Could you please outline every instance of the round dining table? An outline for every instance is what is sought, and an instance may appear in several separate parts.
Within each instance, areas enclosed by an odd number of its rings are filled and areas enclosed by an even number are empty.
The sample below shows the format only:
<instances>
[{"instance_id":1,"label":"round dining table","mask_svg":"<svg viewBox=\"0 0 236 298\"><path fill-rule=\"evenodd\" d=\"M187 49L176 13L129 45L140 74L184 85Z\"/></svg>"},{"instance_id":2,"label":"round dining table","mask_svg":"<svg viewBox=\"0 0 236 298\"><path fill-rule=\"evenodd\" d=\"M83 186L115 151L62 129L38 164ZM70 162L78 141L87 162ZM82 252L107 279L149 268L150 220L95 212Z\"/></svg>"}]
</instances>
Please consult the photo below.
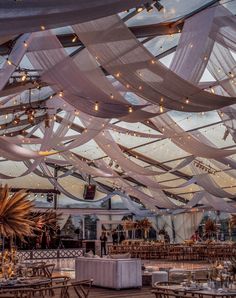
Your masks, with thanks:
<instances>
[{"instance_id":1,"label":"round dining table","mask_svg":"<svg viewBox=\"0 0 236 298\"><path fill-rule=\"evenodd\" d=\"M0 291L3 290L11 290L22 288L28 288L26 287L32 288L45 287L50 285L51 281L51 279L50 278L42 277L26 277L22 278L10 279L6 280L4 279L0 280Z\"/></svg>"}]
</instances>

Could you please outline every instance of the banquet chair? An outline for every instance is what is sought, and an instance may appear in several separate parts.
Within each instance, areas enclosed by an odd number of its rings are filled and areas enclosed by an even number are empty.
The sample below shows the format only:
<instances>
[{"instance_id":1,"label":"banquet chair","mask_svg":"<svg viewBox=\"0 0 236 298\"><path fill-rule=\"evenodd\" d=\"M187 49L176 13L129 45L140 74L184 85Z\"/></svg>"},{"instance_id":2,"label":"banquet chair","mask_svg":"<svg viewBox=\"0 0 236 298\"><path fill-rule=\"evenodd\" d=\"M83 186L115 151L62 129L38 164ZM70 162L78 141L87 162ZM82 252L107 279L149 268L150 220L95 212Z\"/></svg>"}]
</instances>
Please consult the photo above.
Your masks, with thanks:
<instances>
[{"instance_id":1,"label":"banquet chair","mask_svg":"<svg viewBox=\"0 0 236 298\"><path fill-rule=\"evenodd\" d=\"M74 282L71 283L78 298L85 298L89 297L89 293L93 282L93 279L89 280L85 280Z\"/></svg>"},{"instance_id":2,"label":"banquet chair","mask_svg":"<svg viewBox=\"0 0 236 298\"><path fill-rule=\"evenodd\" d=\"M60 275L56 276L53 275L51 278L52 282L52 285L67 285L68 283L71 279L69 276L64 276Z\"/></svg>"},{"instance_id":3,"label":"banquet chair","mask_svg":"<svg viewBox=\"0 0 236 298\"><path fill-rule=\"evenodd\" d=\"M45 277L52 278L52 276L55 266L55 264L48 264L44 266L43 269L43 270Z\"/></svg>"}]
</instances>

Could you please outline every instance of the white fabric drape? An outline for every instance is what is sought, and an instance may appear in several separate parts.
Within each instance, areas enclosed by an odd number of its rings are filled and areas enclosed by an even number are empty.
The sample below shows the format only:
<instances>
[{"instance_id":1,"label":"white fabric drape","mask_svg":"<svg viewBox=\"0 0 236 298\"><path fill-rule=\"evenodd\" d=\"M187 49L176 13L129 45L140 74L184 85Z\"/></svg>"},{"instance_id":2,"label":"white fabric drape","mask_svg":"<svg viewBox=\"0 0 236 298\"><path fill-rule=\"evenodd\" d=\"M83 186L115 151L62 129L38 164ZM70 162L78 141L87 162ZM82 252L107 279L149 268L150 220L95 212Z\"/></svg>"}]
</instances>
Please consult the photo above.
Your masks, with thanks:
<instances>
[{"instance_id":1,"label":"white fabric drape","mask_svg":"<svg viewBox=\"0 0 236 298\"><path fill-rule=\"evenodd\" d=\"M0 14L0 36L5 36L11 34L20 34L23 32L32 32L41 30L42 25L47 29L61 27L77 23L83 22L121 12L131 8L136 7L148 2L151 3L151 0L98 0L100 1L94 0L43 0L37 1L33 0L15 1L0 0L0 5L1 9Z\"/></svg>"},{"instance_id":2,"label":"white fabric drape","mask_svg":"<svg viewBox=\"0 0 236 298\"><path fill-rule=\"evenodd\" d=\"M148 101L157 104L161 104L168 108L183 111L204 111L211 110L233 104L236 100L234 97L226 97L210 93L202 90L196 86L184 80L163 65L140 43L119 18L117 15L77 25L80 38L94 57L96 56L100 64L111 74L117 78L122 84L130 86L131 90Z\"/></svg>"}]
</instances>

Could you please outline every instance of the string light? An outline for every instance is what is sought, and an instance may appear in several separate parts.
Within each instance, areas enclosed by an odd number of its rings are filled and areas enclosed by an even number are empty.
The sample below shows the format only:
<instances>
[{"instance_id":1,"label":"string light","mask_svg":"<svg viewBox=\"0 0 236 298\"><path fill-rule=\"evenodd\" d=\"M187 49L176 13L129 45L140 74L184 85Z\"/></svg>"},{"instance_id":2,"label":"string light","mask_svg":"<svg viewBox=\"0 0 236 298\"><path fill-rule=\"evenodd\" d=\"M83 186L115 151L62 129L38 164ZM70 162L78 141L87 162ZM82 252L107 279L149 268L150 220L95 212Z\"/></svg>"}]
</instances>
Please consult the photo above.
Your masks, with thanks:
<instances>
[{"instance_id":1,"label":"string light","mask_svg":"<svg viewBox=\"0 0 236 298\"><path fill-rule=\"evenodd\" d=\"M16 115L13 120L13 124L15 125L19 124L21 120L20 121L20 117L17 115Z\"/></svg>"},{"instance_id":2,"label":"string light","mask_svg":"<svg viewBox=\"0 0 236 298\"><path fill-rule=\"evenodd\" d=\"M99 107L98 102L95 102L95 105L94 110L97 111L99 110Z\"/></svg>"},{"instance_id":3,"label":"string light","mask_svg":"<svg viewBox=\"0 0 236 298\"><path fill-rule=\"evenodd\" d=\"M60 91L59 93L59 97L63 97L63 91Z\"/></svg>"},{"instance_id":4,"label":"string light","mask_svg":"<svg viewBox=\"0 0 236 298\"><path fill-rule=\"evenodd\" d=\"M210 87L211 92L214 94L215 94L215 89L214 91L213 87Z\"/></svg>"},{"instance_id":5,"label":"string light","mask_svg":"<svg viewBox=\"0 0 236 298\"><path fill-rule=\"evenodd\" d=\"M43 24L40 28L42 29L40 30L45 30L46 29L44 25Z\"/></svg>"},{"instance_id":6,"label":"string light","mask_svg":"<svg viewBox=\"0 0 236 298\"><path fill-rule=\"evenodd\" d=\"M131 107L130 105L128 109L129 113L132 113L133 111L132 105Z\"/></svg>"},{"instance_id":7,"label":"string light","mask_svg":"<svg viewBox=\"0 0 236 298\"><path fill-rule=\"evenodd\" d=\"M115 74L115 77L119 78L121 74L119 72Z\"/></svg>"},{"instance_id":8,"label":"string light","mask_svg":"<svg viewBox=\"0 0 236 298\"><path fill-rule=\"evenodd\" d=\"M189 102L189 98L187 97L185 101L186 104L190 103Z\"/></svg>"},{"instance_id":9,"label":"string light","mask_svg":"<svg viewBox=\"0 0 236 298\"><path fill-rule=\"evenodd\" d=\"M24 72L21 78L21 81L25 81L27 77L27 73L25 72Z\"/></svg>"},{"instance_id":10,"label":"string light","mask_svg":"<svg viewBox=\"0 0 236 298\"><path fill-rule=\"evenodd\" d=\"M77 35L74 35L73 39L72 37L72 43L76 42L77 38Z\"/></svg>"},{"instance_id":11,"label":"string light","mask_svg":"<svg viewBox=\"0 0 236 298\"><path fill-rule=\"evenodd\" d=\"M163 113L164 111L163 105L160 105L159 108L160 113Z\"/></svg>"},{"instance_id":12,"label":"string light","mask_svg":"<svg viewBox=\"0 0 236 298\"><path fill-rule=\"evenodd\" d=\"M9 65L12 65L11 59L10 61L8 57L6 60Z\"/></svg>"},{"instance_id":13,"label":"string light","mask_svg":"<svg viewBox=\"0 0 236 298\"><path fill-rule=\"evenodd\" d=\"M23 42L25 47L29 46L27 45L29 44L25 41Z\"/></svg>"},{"instance_id":14,"label":"string light","mask_svg":"<svg viewBox=\"0 0 236 298\"><path fill-rule=\"evenodd\" d=\"M138 7L137 10L138 14L139 13L143 11L143 7Z\"/></svg>"}]
</instances>

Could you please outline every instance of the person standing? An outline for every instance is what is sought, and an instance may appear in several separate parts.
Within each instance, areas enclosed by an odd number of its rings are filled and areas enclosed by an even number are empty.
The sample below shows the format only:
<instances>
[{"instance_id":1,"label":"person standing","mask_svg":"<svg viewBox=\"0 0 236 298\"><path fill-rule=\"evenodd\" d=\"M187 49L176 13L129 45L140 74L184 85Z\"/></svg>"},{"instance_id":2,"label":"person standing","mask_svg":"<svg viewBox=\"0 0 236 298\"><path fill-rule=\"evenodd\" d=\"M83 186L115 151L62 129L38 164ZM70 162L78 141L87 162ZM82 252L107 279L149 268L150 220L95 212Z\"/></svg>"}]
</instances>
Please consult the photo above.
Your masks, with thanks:
<instances>
[{"instance_id":1,"label":"person standing","mask_svg":"<svg viewBox=\"0 0 236 298\"><path fill-rule=\"evenodd\" d=\"M100 236L101 246L101 256L102 258L103 254L105 255L107 254L106 247L107 241L107 237L105 232L102 232L102 235Z\"/></svg>"},{"instance_id":2,"label":"person standing","mask_svg":"<svg viewBox=\"0 0 236 298\"><path fill-rule=\"evenodd\" d=\"M118 243L118 234L115 229L112 234L112 237L113 245L117 245Z\"/></svg>"}]
</instances>

